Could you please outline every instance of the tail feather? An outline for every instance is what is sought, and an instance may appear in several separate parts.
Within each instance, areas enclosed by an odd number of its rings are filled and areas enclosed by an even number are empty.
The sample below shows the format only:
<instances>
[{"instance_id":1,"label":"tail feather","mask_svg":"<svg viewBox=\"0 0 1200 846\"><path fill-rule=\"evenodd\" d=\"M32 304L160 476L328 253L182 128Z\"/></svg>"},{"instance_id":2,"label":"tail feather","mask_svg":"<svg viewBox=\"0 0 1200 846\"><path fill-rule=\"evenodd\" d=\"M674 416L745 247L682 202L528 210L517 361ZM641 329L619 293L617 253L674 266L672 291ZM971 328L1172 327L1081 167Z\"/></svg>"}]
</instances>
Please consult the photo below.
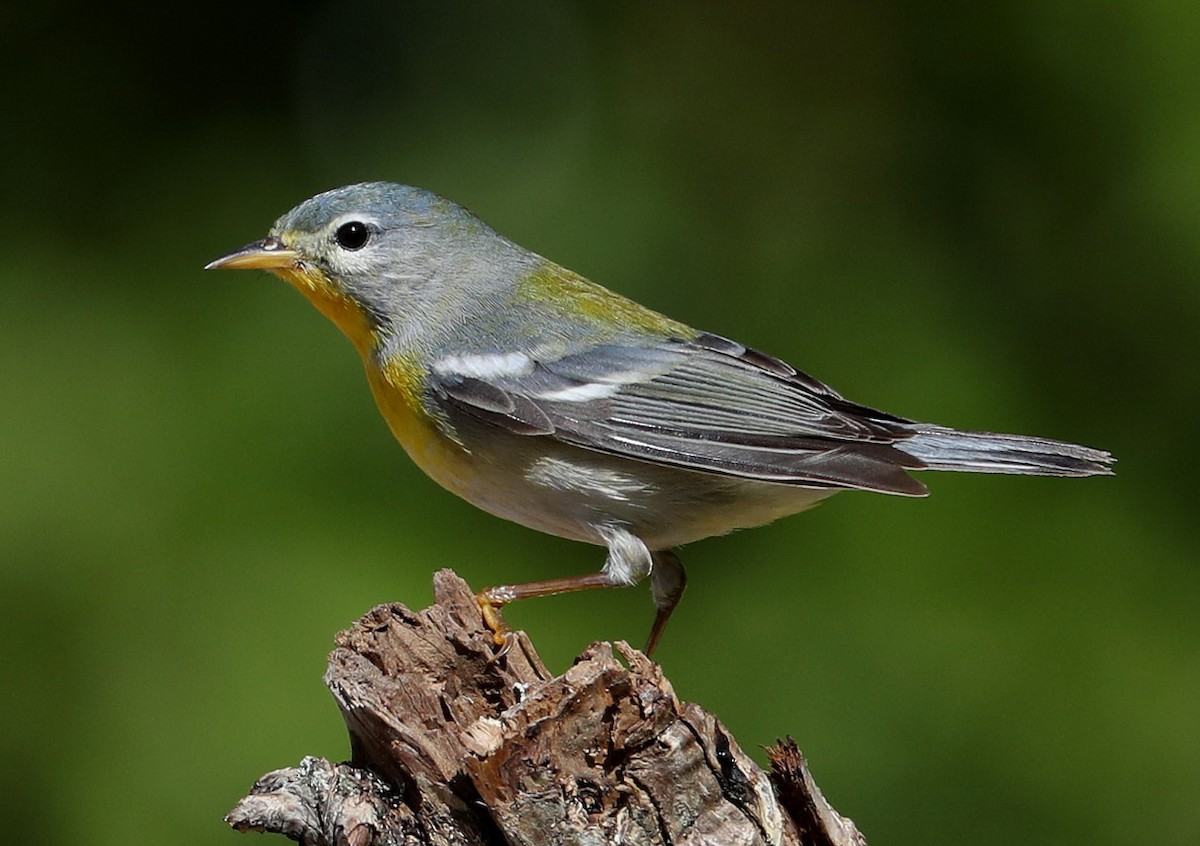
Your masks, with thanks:
<instances>
[{"instance_id":1,"label":"tail feather","mask_svg":"<svg viewBox=\"0 0 1200 846\"><path fill-rule=\"evenodd\" d=\"M967 431L918 423L914 436L895 443L896 448L924 462L926 469L934 470L1074 477L1113 474L1110 465L1116 460L1108 452L1045 438L998 433Z\"/></svg>"}]
</instances>

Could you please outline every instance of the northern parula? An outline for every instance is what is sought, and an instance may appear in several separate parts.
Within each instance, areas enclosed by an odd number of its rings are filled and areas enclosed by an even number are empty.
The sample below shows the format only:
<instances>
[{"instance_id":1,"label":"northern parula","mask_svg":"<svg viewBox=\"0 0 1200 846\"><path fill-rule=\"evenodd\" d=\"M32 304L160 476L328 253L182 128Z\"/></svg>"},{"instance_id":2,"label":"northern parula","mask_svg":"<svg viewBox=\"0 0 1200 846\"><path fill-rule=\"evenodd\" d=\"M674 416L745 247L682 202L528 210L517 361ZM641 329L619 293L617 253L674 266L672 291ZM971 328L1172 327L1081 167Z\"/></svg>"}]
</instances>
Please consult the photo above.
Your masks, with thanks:
<instances>
[{"instance_id":1,"label":"northern parula","mask_svg":"<svg viewBox=\"0 0 1200 846\"><path fill-rule=\"evenodd\" d=\"M649 575L657 611L645 652L653 651L686 583L675 546L796 513L844 488L923 497L928 489L906 471L945 470L1075 477L1110 473L1110 453L1044 438L959 430L910 420L847 401L827 385L776 358L718 335L702 332L635 303L511 242L462 207L419 188L376 182L343 187L309 199L276 221L268 236L211 262L207 268L265 268L290 283L347 336L360 353L377 405L395 436L418 466L436 482L485 511L547 533L606 547L607 559L598 573L492 588L478 594L485 618L503 645L505 628L498 608L516 599L598 587L632 585Z\"/></svg>"}]
</instances>

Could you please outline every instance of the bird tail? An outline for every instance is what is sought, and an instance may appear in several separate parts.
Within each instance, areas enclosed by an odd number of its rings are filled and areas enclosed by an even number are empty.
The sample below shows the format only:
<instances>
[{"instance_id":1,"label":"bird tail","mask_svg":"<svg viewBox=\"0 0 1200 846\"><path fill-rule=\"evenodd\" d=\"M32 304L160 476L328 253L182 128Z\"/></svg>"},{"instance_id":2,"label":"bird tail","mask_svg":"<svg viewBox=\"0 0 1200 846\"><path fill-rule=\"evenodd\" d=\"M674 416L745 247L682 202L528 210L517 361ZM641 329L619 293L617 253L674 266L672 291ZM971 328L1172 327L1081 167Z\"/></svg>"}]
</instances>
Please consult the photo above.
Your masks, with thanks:
<instances>
[{"instance_id":1,"label":"bird tail","mask_svg":"<svg viewBox=\"0 0 1200 846\"><path fill-rule=\"evenodd\" d=\"M896 448L924 462L925 468L934 470L1073 477L1113 474L1110 465L1116 460L1108 452L1046 438L987 432L965 431L924 424L916 424L914 436L894 443Z\"/></svg>"}]
</instances>

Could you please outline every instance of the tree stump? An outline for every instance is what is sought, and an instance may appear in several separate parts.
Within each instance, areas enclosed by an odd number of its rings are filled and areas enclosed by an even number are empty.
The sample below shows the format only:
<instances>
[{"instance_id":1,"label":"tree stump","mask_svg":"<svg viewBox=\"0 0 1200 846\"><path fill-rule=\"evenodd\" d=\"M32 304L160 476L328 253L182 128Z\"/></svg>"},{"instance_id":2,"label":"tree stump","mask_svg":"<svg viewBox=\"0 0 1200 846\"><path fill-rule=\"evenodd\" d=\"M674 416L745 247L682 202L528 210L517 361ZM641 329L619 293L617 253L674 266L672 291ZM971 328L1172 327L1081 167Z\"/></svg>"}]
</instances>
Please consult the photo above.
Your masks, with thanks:
<instances>
[{"instance_id":1,"label":"tree stump","mask_svg":"<svg viewBox=\"0 0 1200 846\"><path fill-rule=\"evenodd\" d=\"M790 739L769 750L771 773L764 773L739 747L717 719L694 704L680 703L660 667L624 643L594 643L560 677L551 676L523 632L513 633L509 650L499 656L467 584L447 569L435 575L435 604L416 614L400 604L380 605L338 636L325 678L350 731L351 759L343 764L308 756L298 766L265 774L225 819L236 830L277 832L304 844L463 846L670 844L813 844L817 846L866 845L852 822L833 811L817 789L796 746Z\"/></svg>"}]
</instances>

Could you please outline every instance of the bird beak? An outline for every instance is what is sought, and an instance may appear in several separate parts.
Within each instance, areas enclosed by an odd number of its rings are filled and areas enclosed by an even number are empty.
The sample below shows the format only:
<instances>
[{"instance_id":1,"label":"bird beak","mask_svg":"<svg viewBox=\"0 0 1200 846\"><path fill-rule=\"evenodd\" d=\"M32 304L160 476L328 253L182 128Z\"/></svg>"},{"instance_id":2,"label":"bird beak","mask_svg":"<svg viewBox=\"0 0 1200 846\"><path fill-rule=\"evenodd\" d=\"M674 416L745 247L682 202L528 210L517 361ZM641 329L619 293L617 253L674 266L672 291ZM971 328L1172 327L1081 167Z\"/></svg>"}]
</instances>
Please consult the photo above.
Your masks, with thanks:
<instances>
[{"instance_id":1,"label":"bird beak","mask_svg":"<svg viewBox=\"0 0 1200 846\"><path fill-rule=\"evenodd\" d=\"M262 269L271 270L291 267L299 258L299 253L285 245L279 238L273 236L252 243L213 260L205 266L205 270L218 269Z\"/></svg>"}]
</instances>

